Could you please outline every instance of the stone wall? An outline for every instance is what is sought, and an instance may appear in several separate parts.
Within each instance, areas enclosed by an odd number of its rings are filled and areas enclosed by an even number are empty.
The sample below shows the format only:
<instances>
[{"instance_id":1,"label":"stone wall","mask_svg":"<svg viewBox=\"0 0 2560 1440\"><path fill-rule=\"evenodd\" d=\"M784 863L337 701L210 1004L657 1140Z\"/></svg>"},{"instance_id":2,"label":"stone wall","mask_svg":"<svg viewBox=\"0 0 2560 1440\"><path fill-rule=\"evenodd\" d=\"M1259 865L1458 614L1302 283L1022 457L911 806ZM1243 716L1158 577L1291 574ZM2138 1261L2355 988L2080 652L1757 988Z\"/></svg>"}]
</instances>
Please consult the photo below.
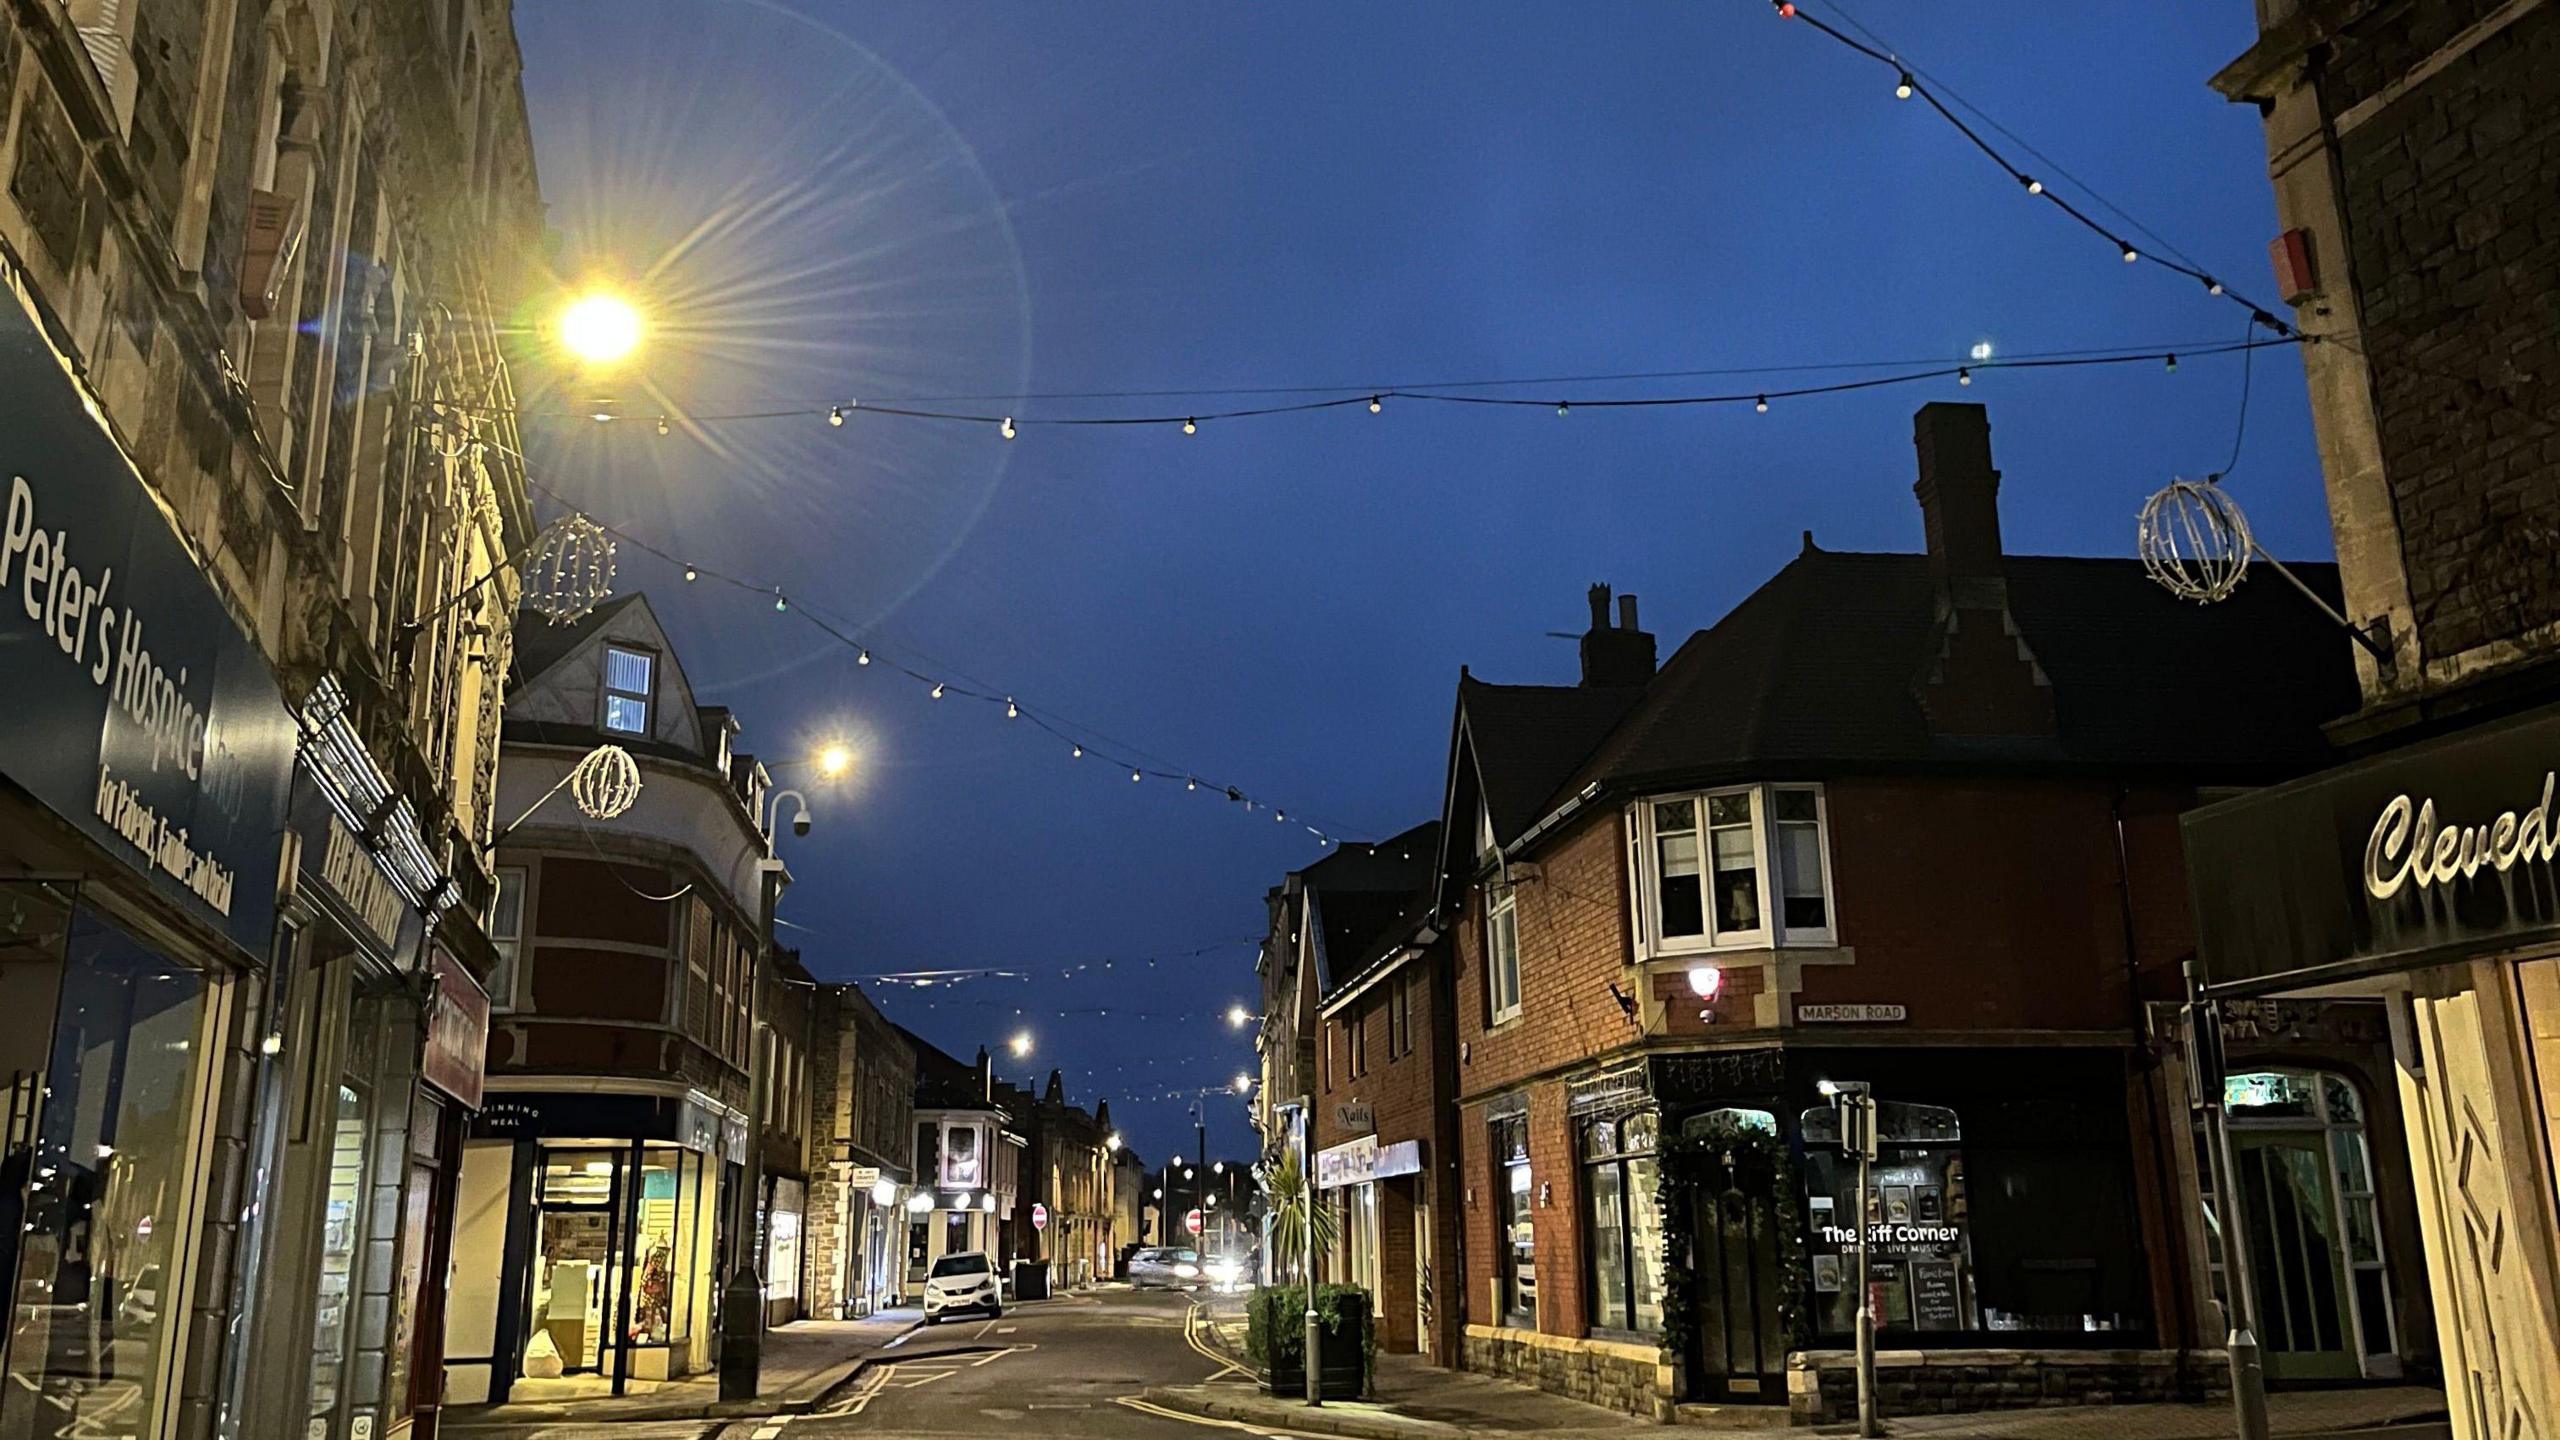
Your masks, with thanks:
<instances>
[{"instance_id":1,"label":"stone wall","mask_svg":"<svg viewBox=\"0 0 2560 1440\"><path fill-rule=\"evenodd\" d=\"M1642 1345L1552 1335L1507 1327L1468 1325L1463 1335L1461 1368L1535 1386L1555 1394L1641 1418L1670 1421L1677 1390L1676 1369L1658 1349Z\"/></svg>"},{"instance_id":2,"label":"stone wall","mask_svg":"<svg viewBox=\"0 0 2560 1440\"><path fill-rule=\"evenodd\" d=\"M1877 1354L1877 1404L1881 1416L1940 1414L2055 1406L2214 1401L2228 1399L2228 1374L2222 1352L2143 1350L2040 1351L2002 1350L1888 1351ZM1789 1357L1789 1405L1797 1424L1819 1424L1856 1418L1857 1386L1854 1351L1794 1351Z\"/></svg>"}]
</instances>

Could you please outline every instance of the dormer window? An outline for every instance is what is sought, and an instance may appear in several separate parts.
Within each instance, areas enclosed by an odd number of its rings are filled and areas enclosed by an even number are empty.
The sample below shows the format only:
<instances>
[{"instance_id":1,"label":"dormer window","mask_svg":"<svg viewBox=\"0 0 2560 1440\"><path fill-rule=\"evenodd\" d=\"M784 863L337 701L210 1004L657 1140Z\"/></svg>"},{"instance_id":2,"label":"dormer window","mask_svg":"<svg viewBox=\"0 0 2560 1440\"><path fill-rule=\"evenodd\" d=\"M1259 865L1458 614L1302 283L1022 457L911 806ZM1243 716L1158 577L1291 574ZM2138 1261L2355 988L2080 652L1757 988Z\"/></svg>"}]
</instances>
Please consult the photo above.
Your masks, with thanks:
<instances>
[{"instance_id":1,"label":"dormer window","mask_svg":"<svg viewBox=\"0 0 2560 1440\"><path fill-rule=\"evenodd\" d=\"M1821 790L1808 786L1750 786L1652 798L1634 807L1632 856L1637 874L1644 947L1654 954L1776 945L1834 945Z\"/></svg>"},{"instance_id":2,"label":"dormer window","mask_svg":"<svg viewBox=\"0 0 2560 1440\"><path fill-rule=\"evenodd\" d=\"M602 725L606 731L643 737L650 733L655 658L650 653L608 645L605 657Z\"/></svg>"}]
</instances>

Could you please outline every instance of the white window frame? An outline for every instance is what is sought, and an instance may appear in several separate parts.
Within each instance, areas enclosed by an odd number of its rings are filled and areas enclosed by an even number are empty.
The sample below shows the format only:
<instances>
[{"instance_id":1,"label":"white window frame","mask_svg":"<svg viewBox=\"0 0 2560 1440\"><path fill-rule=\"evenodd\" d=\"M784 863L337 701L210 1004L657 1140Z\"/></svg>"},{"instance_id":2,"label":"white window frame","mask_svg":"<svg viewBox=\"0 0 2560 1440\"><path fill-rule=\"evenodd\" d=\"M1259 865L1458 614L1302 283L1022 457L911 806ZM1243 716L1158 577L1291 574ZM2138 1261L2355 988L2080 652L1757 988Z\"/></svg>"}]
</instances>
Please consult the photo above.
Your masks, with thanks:
<instances>
[{"instance_id":1,"label":"white window frame","mask_svg":"<svg viewBox=\"0 0 2560 1440\"><path fill-rule=\"evenodd\" d=\"M504 975L504 985L492 984L490 998L492 1012L507 1012L516 1009L516 996L523 983L524 934L531 901L532 867L523 865L503 865L496 867L488 920L488 931L492 946L503 958L492 978ZM516 876L515 892L516 912L513 933L501 935L496 924L501 905L508 892L507 876Z\"/></svg>"},{"instance_id":2,"label":"white window frame","mask_svg":"<svg viewBox=\"0 0 2560 1440\"><path fill-rule=\"evenodd\" d=\"M1785 947L1830 948L1837 945L1839 903L1830 853L1827 791L1819 784L1765 783L1646 795L1627 809L1630 870L1635 889L1635 949L1644 958ZM1710 799L1738 795L1749 796L1760 927L1726 932L1717 928L1714 897L1714 853L1707 811ZM1826 923L1818 927L1788 927L1784 920L1774 796L1779 791L1810 792L1815 798L1817 841ZM1686 800L1696 807L1703 929L1701 935L1666 935L1661 912L1658 837L1654 822L1656 805Z\"/></svg>"},{"instance_id":3,"label":"white window frame","mask_svg":"<svg viewBox=\"0 0 2560 1440\"><path fill-rule=\"evenodd\" d=\"M1488 887L1484 934L1489 1025L1498 1026L1517 1018L1522 1012L1520 945L1516 887L1506 886ZM1496 936L1506 923L1510 940L1508 962L1509 984L1503 984L1504 960Z\"/></svg>"},{"instance_id":4,"label":"white window frame","mask_svg":"<svg viewBox=\"0 0 2560 1440\"><path fill-rule=\"evenodd\" d=\"M655 692L660 658L657 653L640 647L607 642L599 679L599 728L607 733L645 738L653 734L656 715ZM648 688L645 692L618 688L611 681L616 654L633 656L648 666ZM612 724L612 703L615 698L637 699L643 708L642 726L635 730Z\"/></svg>"}]
</instances>

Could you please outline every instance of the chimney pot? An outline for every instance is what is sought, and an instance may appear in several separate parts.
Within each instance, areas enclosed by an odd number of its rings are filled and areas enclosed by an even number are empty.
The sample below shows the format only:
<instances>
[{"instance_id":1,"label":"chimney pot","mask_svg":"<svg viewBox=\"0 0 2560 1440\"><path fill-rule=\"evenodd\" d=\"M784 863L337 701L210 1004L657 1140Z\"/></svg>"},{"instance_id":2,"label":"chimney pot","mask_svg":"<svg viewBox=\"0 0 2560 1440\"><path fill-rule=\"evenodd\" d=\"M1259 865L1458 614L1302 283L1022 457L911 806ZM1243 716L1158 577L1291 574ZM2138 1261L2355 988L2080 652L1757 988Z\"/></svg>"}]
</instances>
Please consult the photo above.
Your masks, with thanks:
<instances>
[{"instance_id":1,"label":"chimney pot","mask_svg":"<svg viewBox=\"0 0 2560 1440\"><path fill-rule=\"evenodd\" d=\"M1631 593L1618 596L1619 616L1619 628L1631 631L1638 630L1638 597Z\"/></svg>"},{"instance_id":2,"label":"chimney pot","mask_svg":"<svg viewBox=\"0 0 2560 1440\"><path fill-rule=\"evenodd\" d=\"M1587 592L1591 616L1591 630L1596 631L1608 629L1608 609L1611 591L1607 584L1599 583L1591 586Z\"/></svg>"},{"instance_id":3,"label":"chimney pot","mask_svg":"<svg viewBox=\"0 0 2560 1440\"><path fill-rule=\"evenodd\" d=\"M1582 685L1598 687L1640 686L1652 680L1656 666L1655 637L1637 627L1636 596L1621 597L1621 623L1612 629L1607 611L1612 588L1605 584L1594 584L1589 591L1593 625L1581 640Z\"/></svg>"}]
</instances>

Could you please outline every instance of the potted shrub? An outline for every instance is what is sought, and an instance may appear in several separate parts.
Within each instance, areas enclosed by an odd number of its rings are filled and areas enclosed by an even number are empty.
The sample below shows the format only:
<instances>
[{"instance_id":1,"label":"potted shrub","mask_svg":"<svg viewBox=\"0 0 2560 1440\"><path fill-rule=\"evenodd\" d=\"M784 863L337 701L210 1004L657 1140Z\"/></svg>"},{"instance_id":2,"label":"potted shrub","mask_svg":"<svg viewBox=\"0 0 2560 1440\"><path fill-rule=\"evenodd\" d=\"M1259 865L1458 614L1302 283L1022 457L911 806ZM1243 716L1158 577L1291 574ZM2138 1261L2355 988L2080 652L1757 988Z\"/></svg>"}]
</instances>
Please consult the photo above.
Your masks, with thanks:
<instances>
[{"instance_id":1,"label":"potted shrub","mask_svg":"<svg viewBox=\"0 0 2560 1440\"><path fill-rule=\"evenodd\" d=\"M1356 1286L1324 1283L1316 1288L1318 1354L1315 1358L1324 1399L1356 1399L1367 1393L1374 1364L1374 1330L1368 1292ZM1263 1288L1254 1293L1248 1314L1247 1357L1263 1370L1268 1392L1277 1397L1303 1397L1306 1392L1305 1322L1306 1290L1301 1286Z\"/></svg>"}]
</instances>

